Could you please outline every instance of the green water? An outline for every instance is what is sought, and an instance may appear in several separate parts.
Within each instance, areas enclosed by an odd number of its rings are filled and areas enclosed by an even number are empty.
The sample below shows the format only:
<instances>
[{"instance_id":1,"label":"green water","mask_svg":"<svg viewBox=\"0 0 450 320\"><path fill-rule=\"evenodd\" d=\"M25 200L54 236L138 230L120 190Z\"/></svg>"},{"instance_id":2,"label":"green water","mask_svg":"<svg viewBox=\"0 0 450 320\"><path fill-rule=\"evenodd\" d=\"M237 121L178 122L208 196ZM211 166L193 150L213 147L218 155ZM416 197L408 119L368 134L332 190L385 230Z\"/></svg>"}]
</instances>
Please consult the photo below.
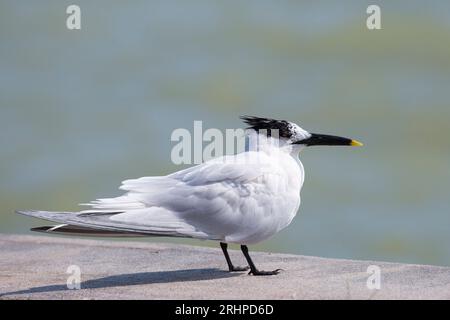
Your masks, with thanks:
<instances>
[{"instance_id":1,"label":"green water","mask_svg":"<svg viewBox=\"0 0 450 320\"><path fill-rule=\"evenodd\" d=\"M99 197L119 195L117 188L123 179L142 176L166 174L181 168L170 163L170 135L175 128L192 128L193 120L204 120L204 128L240 128L239 115L247 114L289 119L311 131L349 136L365 142L365 148L316 148L301 153L306 172L300 212L290 227L270 240L258 245L257 249L333 257L386 260L430 264L450 265L450 142L450 3L443 1L377 1L382 9L382 30L368 31L365 26L367 1L105 1L76 1L82 11L82 30L69 32L65 26L67 1L2 1L0 7L0 233L27 233L29 228L42 222L15 215L14 209L77 210L77 204Z\"/></svg>"}]
</instances>

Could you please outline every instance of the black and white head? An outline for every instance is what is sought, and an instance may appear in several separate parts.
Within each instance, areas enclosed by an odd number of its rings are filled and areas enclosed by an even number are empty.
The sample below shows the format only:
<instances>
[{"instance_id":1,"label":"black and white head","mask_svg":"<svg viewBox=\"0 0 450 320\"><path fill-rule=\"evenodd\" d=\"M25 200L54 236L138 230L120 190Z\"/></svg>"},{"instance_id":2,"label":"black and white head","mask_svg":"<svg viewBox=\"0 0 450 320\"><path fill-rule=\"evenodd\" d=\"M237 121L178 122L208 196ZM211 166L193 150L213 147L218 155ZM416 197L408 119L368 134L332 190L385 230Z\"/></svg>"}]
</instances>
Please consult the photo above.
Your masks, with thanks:
<instances>
[{"instance_id":1,"label":"black and white head","mask_svg":"<svg viewBox=\"0 0 450 320\"><path fill-rule=\"evenodd\" d=\"M355 140L343 137L323 134L310 133L294 123L286 120L277 120L268 118L264 118L252 116L242 116L241 119L250 126L246 129L253 129L260 134L286 141L286 143L293 145L304 146L326 145L333 146L362 146L362 143Z\"/></svg>"}]
</instances>

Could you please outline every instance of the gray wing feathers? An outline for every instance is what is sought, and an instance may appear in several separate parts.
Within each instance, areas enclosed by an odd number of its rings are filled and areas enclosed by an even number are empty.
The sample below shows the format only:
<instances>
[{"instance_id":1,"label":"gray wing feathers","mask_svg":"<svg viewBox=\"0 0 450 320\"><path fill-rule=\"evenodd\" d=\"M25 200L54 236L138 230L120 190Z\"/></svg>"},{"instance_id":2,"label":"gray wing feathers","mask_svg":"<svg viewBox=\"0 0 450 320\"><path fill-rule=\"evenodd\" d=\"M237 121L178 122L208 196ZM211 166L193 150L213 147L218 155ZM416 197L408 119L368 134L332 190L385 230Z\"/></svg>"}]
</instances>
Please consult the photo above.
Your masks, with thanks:
<instances>
[{"instance_id":1,"label":"gray wing feathers","mask_svg":"<svg viewBox=\"0 0 450 320\"><path fill-rule=\"evenodd\" d=\"M123 232L110 230L106 230L96 229L72 225L62 224L63 225L49 226L43 226L39 227L31 228L31 231L46 233L68 235L84 236L95 237L143 237L150 236L149 234L132 232Z\"/></svg>"},{"instance_id":2,"label":"gray wing feathers","mask_svg":"<svg viewBox=\"0 0 450 320\"><path fill-rule=\"evenodd\" d=\"M127 219L119 217L125 213L112 212L108 213L102 212L97 213L61 212L37 211L17 211L17 213L38 218L68 225L100 230L111 231L122 233L128 233L145 234L153 236L183 237L205 239L211 239L211 236L195 230L192 226L185 225L181 222L177 224L169 224L164 220L157 223L143 225L132 223L127 223Z\"/></svg>"},{"instance_id":3,"label":"gray wing feathers","mask_svg":"<svg viewBox=\"0 0 450 320\"><path fill-rule=\"evenodd\" d=\"M240 208L253 200L247 198L261 184L260 180L264 171L271 172L270 168L266 168L270 162L266 160L256 165L248 163L246 157L250 152L233 157L231 163L220 161L212 161L165 176L155 177L146 177L124 181L120 189L127 191L124 195L114 198L99 199L87 204L91 209L77 212L22 211L18 213L56 222L66 225L123 233L134 233L163 236L180 237L188 237L202 239L223 240L224 236L223 229L233 229L233 225L240 224L242 220ZM58 231L86 231L70 229L66 226Z\"/></svg>"}]
</instances>

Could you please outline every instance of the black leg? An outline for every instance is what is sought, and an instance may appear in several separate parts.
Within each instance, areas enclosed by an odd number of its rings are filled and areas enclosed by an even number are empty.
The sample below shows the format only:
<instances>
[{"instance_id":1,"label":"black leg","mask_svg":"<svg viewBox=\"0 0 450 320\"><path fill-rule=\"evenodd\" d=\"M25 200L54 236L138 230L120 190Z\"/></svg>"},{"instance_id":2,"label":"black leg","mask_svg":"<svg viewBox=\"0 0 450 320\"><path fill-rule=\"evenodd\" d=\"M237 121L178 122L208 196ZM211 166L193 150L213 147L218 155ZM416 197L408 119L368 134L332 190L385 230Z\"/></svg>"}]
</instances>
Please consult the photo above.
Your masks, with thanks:
<instances>
[{"instance_id":1,"label":"black leg","mask_svg":"<svg viewBox=\"0 0 450 320\"><path fill-rule=\"evenodd\" d=\"M230 272L241 271L245 271L249 269L249 267L248 266L244 267L234 267L232 263L227 250L227 243L220 242L220 245L221 247L227 262L229 269Z\"/></svg>"},{"instance_id":2,"label":"black leg","mask_svg":"<svg viewBox=\"0 0 450 320\"><path fill-rule=\"evenodd\" d=\"M277 269L272 271L259 271L254 264L249 254L248 249L246 245L241 245L241 249L250 267L250 271L249 274L258 275L274 275L278 274L281 269Z\"/></svg>"}]
</instances>

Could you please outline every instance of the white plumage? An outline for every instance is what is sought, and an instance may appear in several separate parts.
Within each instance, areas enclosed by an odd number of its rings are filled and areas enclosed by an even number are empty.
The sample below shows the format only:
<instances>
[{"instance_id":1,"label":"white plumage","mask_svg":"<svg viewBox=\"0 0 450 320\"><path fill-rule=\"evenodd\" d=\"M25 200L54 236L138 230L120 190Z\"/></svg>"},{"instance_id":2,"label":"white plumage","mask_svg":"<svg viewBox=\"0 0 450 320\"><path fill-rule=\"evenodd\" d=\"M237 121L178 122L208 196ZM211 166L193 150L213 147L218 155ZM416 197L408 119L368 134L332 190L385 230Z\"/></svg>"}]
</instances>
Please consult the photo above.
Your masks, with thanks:
<instances>
[{"instance_id":1,"label":"white plumage","mask_svg":"<svg viewBox=\"0 0 450 320\"><path fill-rule=\"evenodd\" d=\"M116 198L100 199L89 204L93 209L80 212L82 214L104 212L123 212L107 217L113 222L122 224L128 228L145 227L148 232L155 231L162 234L166 229L171 235L175 230L177 235L203 239L209 239L242 244L252 244L266 239L288 225L296 213L300 203L300 191L303 181L303 167L289 145L279 146L270 139L262 139L258 151L250 151L236 155L217 158L196 166L162 177L146 177L124 181L120 189L127 191L124 195Z\"/></svg>"},{"instance_id":2,"label":"white plumage","mask_svg":"<svg viewBox=\"0 0 450 320\"><path fill-rule=\"evenodd\" d=\"M249 150L240 154L216 158L199 165L164 176L148 177L123 181L120 188L126 193L116 198L99 199L86 204L92 208L76 213L36 211L20 211L20 213L62 223L62 226L37 228L36 231L55 232L92 235L96 232L100 235L144 235L186 237L220 241L231 271L241 271L232 265L226 250L226 243L237 243L242 245L244 253L254 274L277 274L277 270L270 272L259 272L252 263L245 245L257 243L268 238L289 225L297 213L300 203L300 193L304 180L304 170L297 153L304 147L311 145L361 145L355 141L345 138L325 135L311 134L291 122L263 118L245 117L244 120L251 125L249 133ZM266 129L280 131L278 136L267 134Z\"/></svg>"}]
</instances>

